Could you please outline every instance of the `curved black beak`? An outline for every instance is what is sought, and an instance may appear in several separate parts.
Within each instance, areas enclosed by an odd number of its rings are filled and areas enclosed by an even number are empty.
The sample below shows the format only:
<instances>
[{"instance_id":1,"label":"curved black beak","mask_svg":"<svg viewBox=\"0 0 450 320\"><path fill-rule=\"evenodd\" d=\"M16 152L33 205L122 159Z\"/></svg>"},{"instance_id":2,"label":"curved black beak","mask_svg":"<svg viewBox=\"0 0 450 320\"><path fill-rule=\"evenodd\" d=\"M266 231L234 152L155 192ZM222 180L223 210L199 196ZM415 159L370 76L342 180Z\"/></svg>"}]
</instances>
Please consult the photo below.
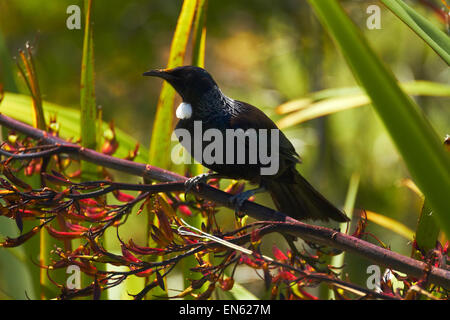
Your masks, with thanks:
<instances>
[{"instance_id":1,"label":"curved black beak","mask_svg":"<svg viewBox=\"0 0 450 320\"><path fill-rule=\"evenodd\" d=\"M151 70L143 73L143 76L155 76L160 77L164 72L164 70L162 69L154 69L156 70Z\"/></svg>"},{"instance_id":2,"label":"curved black beak","mask_svg":"<svg viewBox=\"0 0 450 320\"><path fill-rule=\"evenodd\" d=\"M175 78L169 71L171 70L163 69L155 69L143 73L143 76L149 76L158 77L167 80L174 80Z\"/></svg>"}]
</instances>

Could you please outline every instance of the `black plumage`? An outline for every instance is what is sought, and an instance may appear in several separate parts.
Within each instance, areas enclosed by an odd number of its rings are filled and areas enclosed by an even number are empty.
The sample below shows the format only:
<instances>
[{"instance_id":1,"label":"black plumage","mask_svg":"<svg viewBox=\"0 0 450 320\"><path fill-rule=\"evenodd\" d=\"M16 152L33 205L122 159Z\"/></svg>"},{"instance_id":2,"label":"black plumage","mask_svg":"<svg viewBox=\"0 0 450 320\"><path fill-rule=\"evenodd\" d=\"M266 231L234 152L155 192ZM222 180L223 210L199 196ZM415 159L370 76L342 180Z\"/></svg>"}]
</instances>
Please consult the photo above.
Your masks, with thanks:
<instances>
[{"instance_id":1,"label":"black plumage","mask_svg":"<svg viewBox=\"0 0 450 320\"><path fill-rule=\"evenodd\" d=\"M278 154L279 166L278 172L273 175L261 175L261 169L265 164L258 162L252 165L248 161L250 154L253 150L245 143L246 163L240 164L236 163L237 151L236 146L234 154L234 164L224 163L201 164L214 171L231 178L248 180L253 183L259 184L269 192L278 210L296 219L333 220L341 222L349 221L347 216L334 206L308 183L295 168L300 159L293 146L283 133L279 129L279 150ZM228 129L278 129L275 123L260 110L250 104L232 99L224 95L210 74L202 68L191 66L185 66L172 69L154 70L144 73L144 75L160 77L169 82L180 95L185 103L189 103L192 108L192 113L189 118L180 119L176 127L178 129L186 129L191 135L190 147L194 145L194 121L201 121L203 130L216 129L223 133ZM203 141L202 150L210 143ZM226 157L226 144L222 152ZM180 141L182 145L187 145L185 141ZM256 139L262 139L259 134ZM195 160L202 162L200 158ZM269 149L269 153L273 151Z\"/></svg>"}]
</instances>

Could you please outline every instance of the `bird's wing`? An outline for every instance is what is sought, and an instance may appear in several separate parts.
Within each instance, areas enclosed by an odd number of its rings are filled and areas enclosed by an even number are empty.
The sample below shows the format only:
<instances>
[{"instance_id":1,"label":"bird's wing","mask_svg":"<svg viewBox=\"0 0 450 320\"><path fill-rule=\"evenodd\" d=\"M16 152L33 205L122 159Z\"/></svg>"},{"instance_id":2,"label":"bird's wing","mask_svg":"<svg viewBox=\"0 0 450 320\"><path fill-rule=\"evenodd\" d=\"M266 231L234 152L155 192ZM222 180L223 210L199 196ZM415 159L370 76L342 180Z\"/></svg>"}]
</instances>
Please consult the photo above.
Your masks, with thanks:
<instances>
[{"instance_id":1,"label":"bird's wing","mask_svg":"<svg viewBox=\"0 0 450 320\"><path fill-rule=\"evenodd\" d=\"M292 144L283 133L267 115L259 109L247 103L239 101L235 101L235 105L231 113L230 124L231 128L235 129L240 128L244 130L252 128L257 130L260 129L279 129L279 140L280 156L294 163L300 163L301 159Z\"/></svg>"}]
</instances>

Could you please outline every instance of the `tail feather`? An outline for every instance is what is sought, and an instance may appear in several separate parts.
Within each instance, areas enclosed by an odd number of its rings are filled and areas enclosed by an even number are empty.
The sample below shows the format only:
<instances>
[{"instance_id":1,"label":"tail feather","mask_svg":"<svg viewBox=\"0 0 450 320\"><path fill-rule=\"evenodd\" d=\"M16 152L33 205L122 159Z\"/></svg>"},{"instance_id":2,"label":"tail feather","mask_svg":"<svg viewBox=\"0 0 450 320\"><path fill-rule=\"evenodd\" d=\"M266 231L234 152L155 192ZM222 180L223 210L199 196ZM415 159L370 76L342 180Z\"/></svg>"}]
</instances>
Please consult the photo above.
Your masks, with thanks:
<instances>
[{"instance_id":1,"label":"tail feather","mask_svg":"<svg viewBox=\"0 0 450 320\"><path fill-rule=\"evenodd\" d=\"M284 181L272 180L266 182L266 187L270 193L275 204L278 210L298 220L308 219L328 221L330 219L340 222L346 222L350 220L346 215L332 204L323 196L304 178L294 169L289 172L291 176L289 180L293 181L290 184Z\"/></svg>"}]
</instances>

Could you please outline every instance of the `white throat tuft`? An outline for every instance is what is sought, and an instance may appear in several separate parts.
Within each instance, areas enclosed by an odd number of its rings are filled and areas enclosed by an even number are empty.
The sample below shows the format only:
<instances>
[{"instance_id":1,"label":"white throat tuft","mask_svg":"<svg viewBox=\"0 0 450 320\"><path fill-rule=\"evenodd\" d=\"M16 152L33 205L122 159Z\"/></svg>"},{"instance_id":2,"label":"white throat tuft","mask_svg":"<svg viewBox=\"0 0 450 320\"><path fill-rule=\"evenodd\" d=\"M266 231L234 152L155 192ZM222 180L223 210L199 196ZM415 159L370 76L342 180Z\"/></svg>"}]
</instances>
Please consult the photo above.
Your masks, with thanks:
<instances>
[{"instance_id":1,"label":"white throat tuft","mask_svg":"<svg viewBox=\"0 0 450 320\"><path fill-rule=\"evenodd\" d=\"M182 102L178 107L176 110L176 117L179 119L187 119L191 118L192 114L192 108L191 104L184 102Z\"/></svg>"}]
</instances>

